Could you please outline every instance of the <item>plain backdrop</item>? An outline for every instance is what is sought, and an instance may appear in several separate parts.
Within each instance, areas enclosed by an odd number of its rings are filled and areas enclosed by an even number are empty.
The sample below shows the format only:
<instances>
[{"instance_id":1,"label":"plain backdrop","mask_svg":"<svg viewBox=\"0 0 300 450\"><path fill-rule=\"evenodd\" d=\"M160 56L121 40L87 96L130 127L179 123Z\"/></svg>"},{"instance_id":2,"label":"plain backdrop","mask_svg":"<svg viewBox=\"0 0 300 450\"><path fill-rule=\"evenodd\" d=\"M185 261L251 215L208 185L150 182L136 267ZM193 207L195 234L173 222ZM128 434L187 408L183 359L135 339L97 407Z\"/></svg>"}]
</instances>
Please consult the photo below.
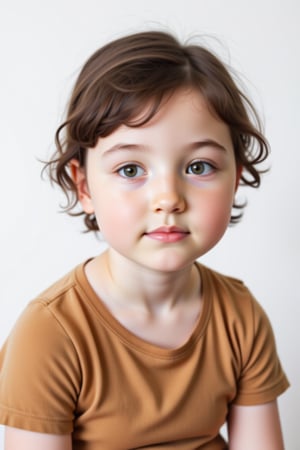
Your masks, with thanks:
<instances>
[{"instance_id":1,"label":"plain backdrop","mask_svg":"<svg viewBox=\"0 0 300 450\"><path fill-rule=\"evenodd\" d=\"M127 33L149 29L172 30L181 40L197 34L241 75L248 92L264 119L266 134L271 144L272 152L269 162L271 169L258 192L248 188L241 189L242 196L247 196L248 206L242 223L228 230L221 243L203 258L203 262L223 272L243 279L267 311L274 328L279 354L292 386L279 400L287 450L296 450L300 448L298 435L300 379L299 348L300 341L299 248L300 215L299 210L299 187L300 151L299 147L300 103L299 79L300 3L296 0L205 0L154 0L147 2L136 0L111 0L107 2L99 0L26 0L1 0L0 7L0 70L1 222L0 345L4 340L17 317L28 302L47 286L83 260L98 253L104 246L91 234L83 234L81 219L69 217L59 213L59 203L64 200L60 193L40 178L41 160L49 157L53 150L53 135L63 116L67 99L79 69L90 54L106 42Z\"/></svg>"}]
</instances>

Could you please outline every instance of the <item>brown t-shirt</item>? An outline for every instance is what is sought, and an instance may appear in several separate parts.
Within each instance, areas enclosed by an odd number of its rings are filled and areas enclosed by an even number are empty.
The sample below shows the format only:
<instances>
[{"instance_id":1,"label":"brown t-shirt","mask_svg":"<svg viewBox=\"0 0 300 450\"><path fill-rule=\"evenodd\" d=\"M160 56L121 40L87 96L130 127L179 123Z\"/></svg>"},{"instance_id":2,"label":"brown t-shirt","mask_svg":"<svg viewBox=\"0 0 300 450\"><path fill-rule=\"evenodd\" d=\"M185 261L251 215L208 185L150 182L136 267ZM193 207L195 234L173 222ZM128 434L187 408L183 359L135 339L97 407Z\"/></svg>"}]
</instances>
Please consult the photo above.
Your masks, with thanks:
<instances>
[{"instance_id":1,"label":"brown t-shirt","mask_svg":"<svg viewBox=\"0 0 300 450\"><path fill-rule=\"evenodd\" d=\"M185 344L175 349L161 348L139 338L126 329L115 319L96 295L87 281L83 263L29 304L17 322L2 350L0 357L0 423L19 428L45 433L72 433L73 450L175 449L188 450L202 449L217 450L226 449L227 445L219 434L219 429L225 421L230 404L251 405L272 401L288 387L288 382L282 370L277 356L272 330L265 313L242 282L219 274L198 264L201 275L203 306L202 313L192 334Z\"/></svg>"}]
</instances>

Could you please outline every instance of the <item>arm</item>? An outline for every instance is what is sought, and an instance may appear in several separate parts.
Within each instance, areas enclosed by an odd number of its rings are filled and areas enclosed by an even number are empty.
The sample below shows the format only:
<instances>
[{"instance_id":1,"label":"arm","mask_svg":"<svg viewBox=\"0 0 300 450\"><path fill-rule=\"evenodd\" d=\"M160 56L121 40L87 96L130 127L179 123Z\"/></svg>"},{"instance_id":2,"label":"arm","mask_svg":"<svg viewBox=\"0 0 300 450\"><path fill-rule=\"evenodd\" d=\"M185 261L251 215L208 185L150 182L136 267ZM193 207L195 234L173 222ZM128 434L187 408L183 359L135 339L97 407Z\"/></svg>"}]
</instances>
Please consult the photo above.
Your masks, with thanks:
<instances>
[{"instance_id":1,"label":"arm","mask_svg":"<svg viewBox=\"0 0 300 450\"><path fill-rule=\"evenodd\" d=\"M71 435L60 435L46 434L28 431L10 427L5 427L5 443L4 450L41 450L39 449L48 450L72 450Z\"/></svg>"},{"instance_id":2,"label":"arm","mask_svg":"<svg viewBox=\"0 0 300 450\"><path fill-rule=\"evenodd\" d=\"M252 450L256 449L273 450L284 450L283 440L282 436L277 401L272 402L255 406L246 406L232 405L229 415L228 425L229 445L230 450Z\"/></svg>"}]
</instances>

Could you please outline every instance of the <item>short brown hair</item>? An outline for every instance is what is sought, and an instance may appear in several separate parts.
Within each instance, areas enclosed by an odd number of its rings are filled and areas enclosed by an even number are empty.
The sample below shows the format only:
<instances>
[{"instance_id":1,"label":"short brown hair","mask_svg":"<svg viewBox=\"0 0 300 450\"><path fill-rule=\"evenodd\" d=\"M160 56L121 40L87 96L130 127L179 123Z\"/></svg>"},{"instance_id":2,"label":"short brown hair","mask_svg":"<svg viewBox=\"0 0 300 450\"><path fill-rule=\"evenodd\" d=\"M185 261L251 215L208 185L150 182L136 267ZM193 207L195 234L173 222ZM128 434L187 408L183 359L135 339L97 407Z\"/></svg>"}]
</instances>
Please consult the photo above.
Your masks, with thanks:
<instances>
[{"instance_id":1,"label":"short brown hair","mask_svg":"<svg viewBox=\"0 0 300 450\"><path fill-rule=\"evenodd\" d=\"M78 203L77 191L69 171L69 161L75 158L84 166L86 149L95 146L99 137L107 136L122 124L130 126L140 126L152 118L158 110L164 97L182 87L190 87L198 89L205 99L210 110L227 124L230 130L237 164L243 167L240 183L253 187L260 186L262 170L258 170L256 166L265 160L269 152L268 143L262 133L259 117L250 101L237 85L229 71L221 61L209 50L197 44L182 44L171 34L158 31L148 31L125 36L109 43L95 52L84 65L75 84L70 100L66 118L56 132L56 151L51 160L45 164L51 180L58 184L66 194L67 202L64 209L72 215L83 215L87 231L99 229L94 216L83 212L72 212ZM239 209L238 214L232 215L231 222L236 223L241 217L241 209L245 206L234 203L233 208ZM148 104L152 105L137 123L136 118L141 116Z\"/></svg>"}]
</instances>

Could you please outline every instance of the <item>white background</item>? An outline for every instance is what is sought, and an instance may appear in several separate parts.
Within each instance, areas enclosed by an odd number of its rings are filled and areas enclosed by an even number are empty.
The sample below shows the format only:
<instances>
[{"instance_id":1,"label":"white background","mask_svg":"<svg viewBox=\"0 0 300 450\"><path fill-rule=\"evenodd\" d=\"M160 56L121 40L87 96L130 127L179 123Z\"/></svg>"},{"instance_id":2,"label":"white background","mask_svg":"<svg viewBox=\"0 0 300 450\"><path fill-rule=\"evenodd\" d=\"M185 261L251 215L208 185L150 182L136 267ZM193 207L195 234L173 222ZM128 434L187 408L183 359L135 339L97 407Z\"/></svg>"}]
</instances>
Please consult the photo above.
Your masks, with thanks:
<instances>
[{"instance_id":1,"label":"white background","mask_svg":"<svg viewBox=\"0 0 300 450\"><path fill-rule=\"evenodd\" d=\"M1 223L0 344L2 343L20 312L30 299L76 264L100 251L101 245L92 234L82 234L81 219L74 219L58 213L58 205L62 198L59 192L40 179L40 159L47 158L53 150L53 135L62 117L67 97L80 67L90 54L105 42L126 33L152 28L172 29L180 38L186 38L195 33L209 35L206 42L242 74L251 96L264 118L267 136L273 149L270 163L273 169L264 178L262 187L257 191L243 188L249 204L241 224L229 230L221 243L202 260L209 265L228 274L243 278L269 314L276 335L279 354L292 386L279 400L287 450L299 450L298 436L300 379L299 346L300 342L299 247L300 216L299 212L300 124L300 66L299 62L300 22L300 9L298 0L183 0L154 0L147 2L136 0L84 0L26 0L0 1L0 69Z\"/></svg>"}]
</instances>

